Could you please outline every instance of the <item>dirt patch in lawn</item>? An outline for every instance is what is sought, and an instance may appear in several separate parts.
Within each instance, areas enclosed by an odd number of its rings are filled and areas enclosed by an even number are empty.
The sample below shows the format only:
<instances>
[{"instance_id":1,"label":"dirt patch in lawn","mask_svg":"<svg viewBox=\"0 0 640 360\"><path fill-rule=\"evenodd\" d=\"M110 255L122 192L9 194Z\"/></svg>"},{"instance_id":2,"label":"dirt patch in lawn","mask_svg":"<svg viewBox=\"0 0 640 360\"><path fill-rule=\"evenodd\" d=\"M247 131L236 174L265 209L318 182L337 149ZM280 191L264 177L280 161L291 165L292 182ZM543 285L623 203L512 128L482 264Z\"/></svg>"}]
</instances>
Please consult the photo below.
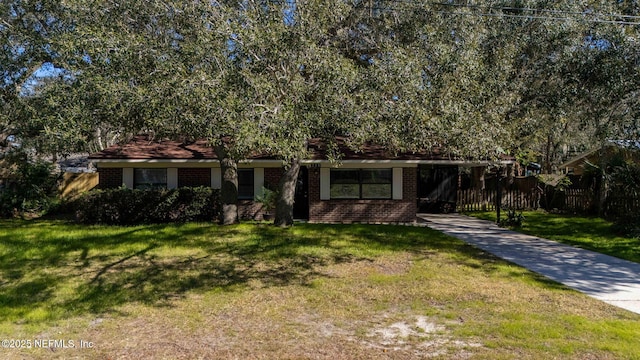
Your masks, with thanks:
<instances>
[{"instance_id":1,"label":"dirt patch in lawn","mask_svg":"<svg viewBox=\"0 0 640 360\"><path fill-rule=\"evenodd\" d=\"M87 334L102 343L94 355L106 359L164 358L181 359L207 358L298 359L389 359L434 358L467 359L471 354L466 349L482 345L455 340L448 333L445 325L424 316L408 316L406 321L396 321L400 314L383 314L367 321L342 322L338 320L322 318L311 314L292 315L275 321L256 312L251 318L245 314L224 312L204 319L199 329L186 329L181 326L167 326L167 322L154 318L141 318L115 326L107 326L102 334L100 330ZM122 333L122 337L114 337L113 333Z\"/></svg>"},{"instance_id":2,"label":"dirt patch in lawn","mask_svg":"<svg viewBox=\"0 0 640 360\"><path fill-rule=\"evenodd\" d=\"M382 325L376 327L369 332L363 343L375 349L399 351L409 352L419 358L427 358L448 355L458 358L466 358L464 349L467 347L479 347L483 344L475 343L469 343L452 339L446 330L446 326L441 323L437 320L424 316L413 316L405 321L398 321L386 326Z\"/></svg>"}]
</instances>

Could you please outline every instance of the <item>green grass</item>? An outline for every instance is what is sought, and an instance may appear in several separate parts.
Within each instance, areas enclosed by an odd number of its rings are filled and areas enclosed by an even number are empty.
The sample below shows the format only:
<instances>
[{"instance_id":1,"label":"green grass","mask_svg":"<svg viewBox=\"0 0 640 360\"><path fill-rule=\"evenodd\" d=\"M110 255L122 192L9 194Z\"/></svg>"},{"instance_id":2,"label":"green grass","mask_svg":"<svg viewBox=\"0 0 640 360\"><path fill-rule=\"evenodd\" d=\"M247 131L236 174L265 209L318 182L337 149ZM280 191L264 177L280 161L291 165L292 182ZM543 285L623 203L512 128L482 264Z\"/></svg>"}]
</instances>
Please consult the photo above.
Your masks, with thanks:
<instances>
[{"instance_id":1,"label":"green grass","mask_svg":"<svg viewBox=\"0 0 640 360\"><path fill-rule=\"evenodd\" d=\"M0 221L0 339L82 339L97 344L94 349L0 349L2 358L306 358L409 358L431 356L437 358L522 359L557 358L637 359L640 352L640 317L582 295L433 230L415 227L375 225L327 225L299 224L287 230L261 224L244 224L225 227L209 224L159 225L128 227L79 226L58 221Z\"/></svg>"},{"instance_id":2,"label":"green grass","mask_svg":"<svg viewBox=\"0 0 640 360\"><path fill-rule=\"evenodd\" d=\"M540 211L524 211L525 220L522 226L513 230L544 238L628 260L640 263L640 238L625 237L618 234L612 229L612 223L601 218L547 213ZM496 212L479 212L470 214L468 215L496 222ZM500 215L503 219L506 214Z\"/></svg>"}]
</instances>

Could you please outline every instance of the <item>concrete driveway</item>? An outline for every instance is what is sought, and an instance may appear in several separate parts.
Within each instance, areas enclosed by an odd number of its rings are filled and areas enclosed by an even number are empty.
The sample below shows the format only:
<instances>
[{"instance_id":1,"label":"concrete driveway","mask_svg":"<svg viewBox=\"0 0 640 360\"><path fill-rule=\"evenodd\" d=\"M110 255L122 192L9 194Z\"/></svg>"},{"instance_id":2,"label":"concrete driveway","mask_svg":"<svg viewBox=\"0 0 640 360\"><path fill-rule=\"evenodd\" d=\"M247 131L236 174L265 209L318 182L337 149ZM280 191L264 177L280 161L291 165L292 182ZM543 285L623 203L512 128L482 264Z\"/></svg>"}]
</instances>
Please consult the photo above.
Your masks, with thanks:
<instances>
[{"instance_id":1,"label":"concrete driveway","mask_svg":"<svg viewBox=\"0 0 640 360\"><path fill-rule=\"evenodd\" d=\"M495 255L602 301L640 314L640 264L602 254L565 245L549 240L522 234L501 228L491 222L456 214L418 214L419 218L425 220L428 227L448 234Z\"/></svg>"}]
</instances>

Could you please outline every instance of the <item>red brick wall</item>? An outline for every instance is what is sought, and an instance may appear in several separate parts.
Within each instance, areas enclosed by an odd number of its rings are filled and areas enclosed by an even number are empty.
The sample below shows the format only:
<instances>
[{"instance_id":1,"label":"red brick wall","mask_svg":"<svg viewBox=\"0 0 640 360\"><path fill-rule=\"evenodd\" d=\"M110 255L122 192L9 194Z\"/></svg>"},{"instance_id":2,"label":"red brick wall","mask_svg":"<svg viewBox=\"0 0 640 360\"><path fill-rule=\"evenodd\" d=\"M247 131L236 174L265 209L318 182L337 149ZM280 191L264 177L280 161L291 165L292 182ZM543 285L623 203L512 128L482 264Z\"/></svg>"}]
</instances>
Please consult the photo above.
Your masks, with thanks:
<instances>
[{"instance_id":1,"label":"red brick wall","mask_svg":"<svg viewBox=\"0 0 640 360\"><path fill-rule=\"evenodd\" d=\"M123 168L98 168L99 180L98 188L101 189L117 188L123 185Z\"/></svg>"},{"instance_id":2,"label":"red brick wall","mask_svg":"<svg viewBox=\"0 0 640 360\"><path fill-rule=\"evenodd\" d=\"M178 168L178 187L195 187L202 186L211 187L211 168Z\"/></svg>"},{"instance_id":3,"label":"red brick wall","mask_svg":"<svg viewBox=\"0 0 640 360\"><path fill-rule=\"evenodd\" d=\"M265 187L272 189L276 189L277 187L283 172L283 168L264 168L264 183Z\"/></svg>"},{"instance_id":4,"label":"red brick wall","mask_svg":"<svg viewBox=\"0 0 640 360\"><path fill-rule=\"evenodd\" d=\"M309 217L311 222L414 222L417 209L416 205L417 187L417 168L403 168L403 200L332 200L320 201L320 175L319 168L309 168ZM178 186L211 186L211 170L207 168L178 168ZM100 189L121 187L123 182L123 173L122 168L98 168ZM239 216L243 219L262 219L261 204L256 204L249 200L240 200L238 206ZM264 168L265 184L277 185L282 173L282 168Z\"/></svg>"},{"instance_id":5,"label":"red brick wall","mask_svg":"<svg viewBox=\"0 0 640 360\"><path fill-rule=\"evenodd\" d=\"M416 202L417 190L417 168L403 168L403 200L357 200L351 199L329 200L320 201L320 168L309 168L309 184L310 222L413 222L416 218L417 206Z\"/></svg>"}]
</instances>

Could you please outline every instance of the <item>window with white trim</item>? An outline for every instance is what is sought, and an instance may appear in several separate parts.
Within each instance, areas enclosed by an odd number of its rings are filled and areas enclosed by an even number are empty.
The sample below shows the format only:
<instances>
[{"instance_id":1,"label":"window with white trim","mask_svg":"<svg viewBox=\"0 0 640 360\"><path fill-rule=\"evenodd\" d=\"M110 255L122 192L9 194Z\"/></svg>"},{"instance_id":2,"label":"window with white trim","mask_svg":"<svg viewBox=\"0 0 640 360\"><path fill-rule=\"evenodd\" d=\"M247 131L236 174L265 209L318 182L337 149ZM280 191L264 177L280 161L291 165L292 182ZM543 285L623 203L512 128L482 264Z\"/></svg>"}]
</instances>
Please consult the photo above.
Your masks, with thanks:
<instances>
[{"instance_id":1,"label":"window with white trim","mask_svg":"<svg viewBox=\"0 0 640 360\"><path fill-rule=\"evenodd\" d=\"M392 199L392 182L393 178L392 169L331 169L330 176L330 199Z\"/></svg>"},{"instance_id":2,"label":"window with white trim","mask_svg":"<svg viewBox=\"0 0 640 360\"><path fill-rule=\"evenodd\" d=\"M135 168L134 171L134 185L133 183L135 189L143 189L166 188L167 186L167 169L165 168L154 169L150 168Z\"/></svg>"}]
</instances>

